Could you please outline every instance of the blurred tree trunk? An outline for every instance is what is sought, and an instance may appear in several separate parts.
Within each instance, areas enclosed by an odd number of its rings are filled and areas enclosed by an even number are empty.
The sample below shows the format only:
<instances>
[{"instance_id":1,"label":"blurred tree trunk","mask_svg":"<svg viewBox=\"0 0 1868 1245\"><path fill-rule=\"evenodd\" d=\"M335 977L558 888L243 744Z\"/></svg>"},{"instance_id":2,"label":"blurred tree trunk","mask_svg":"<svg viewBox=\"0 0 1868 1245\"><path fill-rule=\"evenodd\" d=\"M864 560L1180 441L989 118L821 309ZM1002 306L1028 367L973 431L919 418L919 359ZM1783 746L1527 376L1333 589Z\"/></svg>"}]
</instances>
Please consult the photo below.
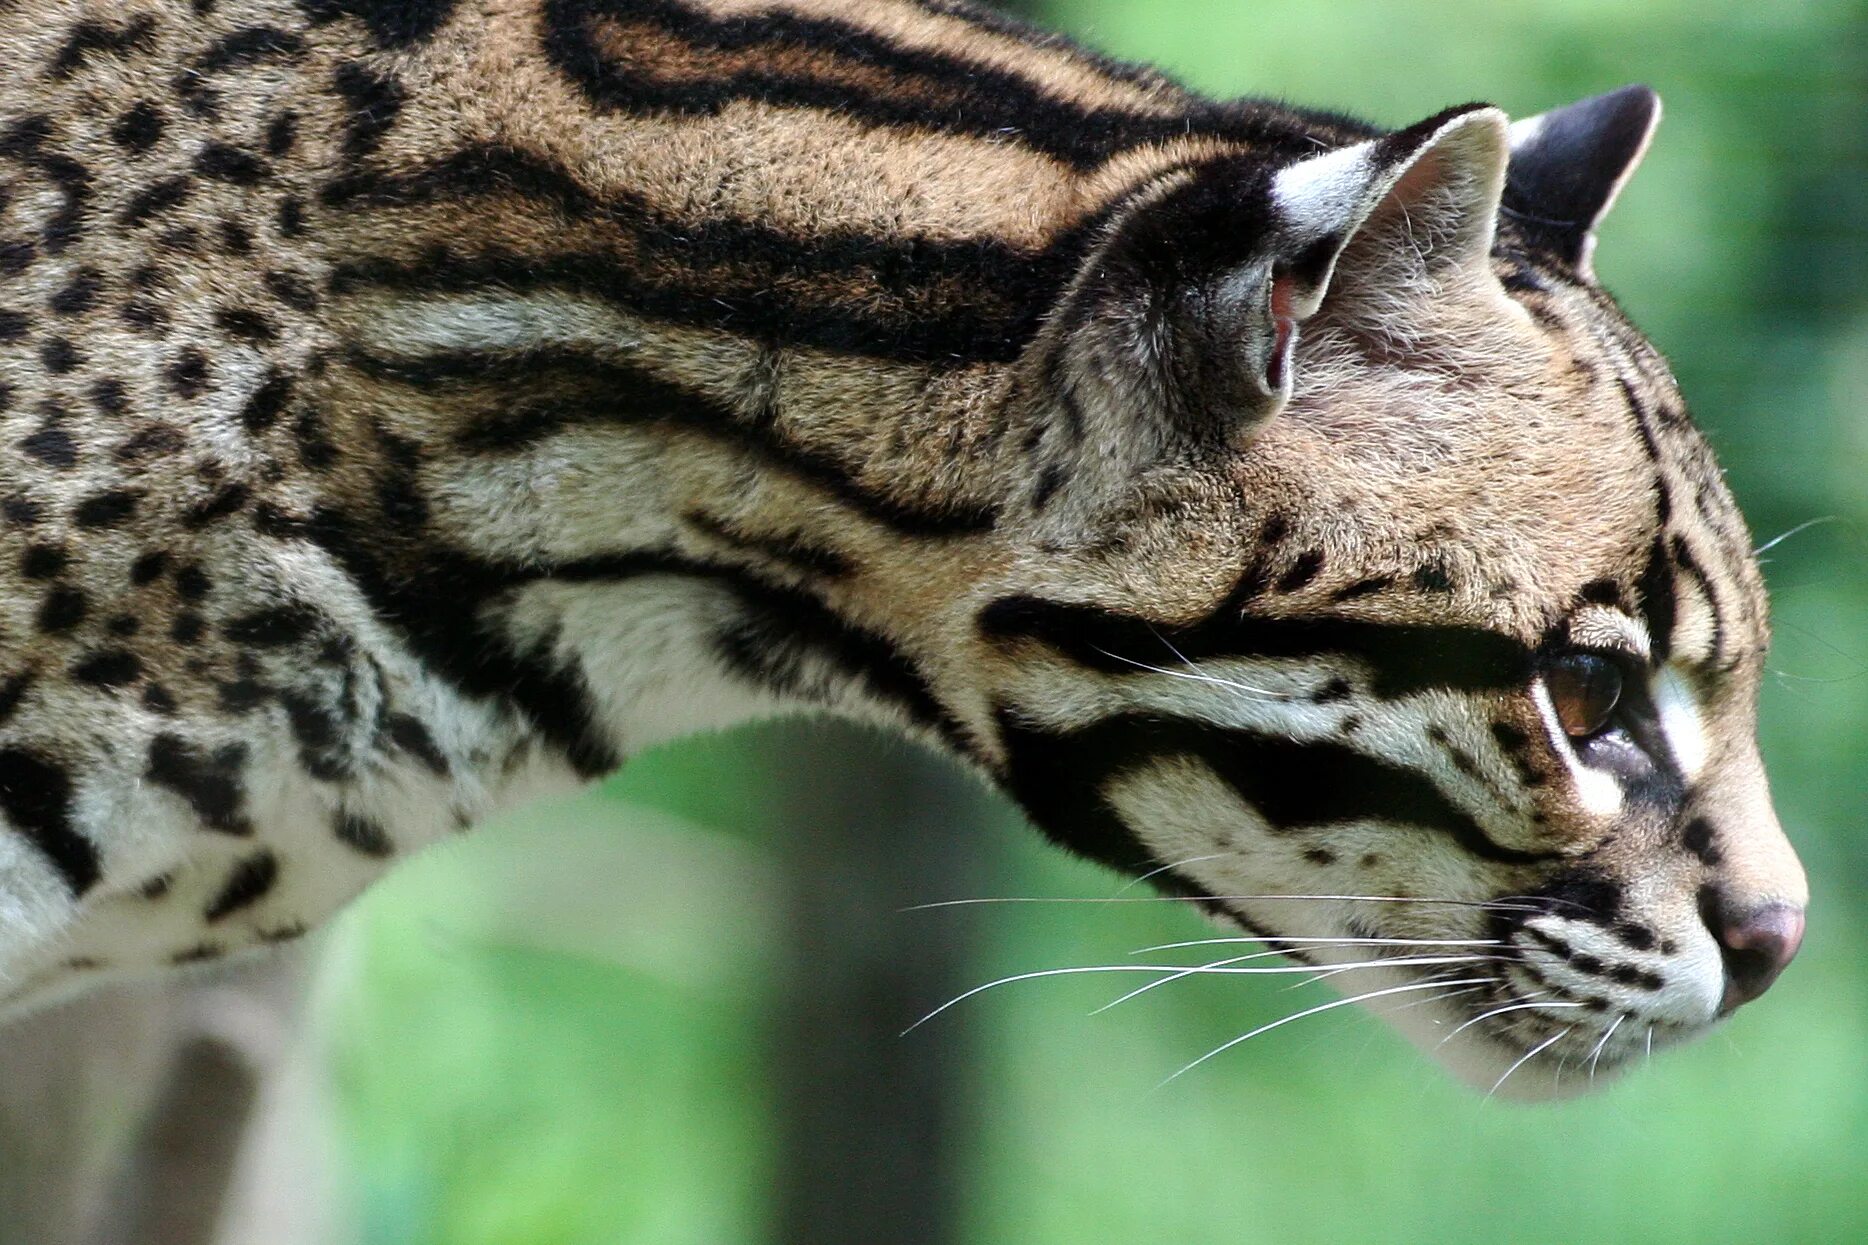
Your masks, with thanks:
<instances>
[{"instance_id":1,"label":"blurred tree trunk","mask_svg":"<svg viewBox=\"0 0 1868 1245\"><path fill-rule=\"evenodd\" d=\"M788 970L775 992L773 1047L779 1142L774 1239L787 1245L876 1245L877 1241L938 1245L959 1239L963 1156L970 1120L972 1050L963 1016L953 1013L904 1037L906 1026L968 985L964 972L971 957L962 922L901 910L913 904L981 894L992 872L987 859L1006 816L984 788L943 760L849 725L815 722L761 734L752 746L775 803L770 811L786 837Z\"/></svg>"}]
</instances>

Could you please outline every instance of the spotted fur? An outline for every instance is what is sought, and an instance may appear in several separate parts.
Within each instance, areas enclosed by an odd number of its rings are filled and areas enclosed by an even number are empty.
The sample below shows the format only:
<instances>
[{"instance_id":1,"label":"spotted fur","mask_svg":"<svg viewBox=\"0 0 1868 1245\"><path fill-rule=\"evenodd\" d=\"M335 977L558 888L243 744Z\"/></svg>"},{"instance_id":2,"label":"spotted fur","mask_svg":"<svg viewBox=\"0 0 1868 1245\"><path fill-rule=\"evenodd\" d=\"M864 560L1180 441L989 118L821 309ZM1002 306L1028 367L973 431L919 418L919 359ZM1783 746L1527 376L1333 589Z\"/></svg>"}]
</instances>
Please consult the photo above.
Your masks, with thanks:
<instances>
[{"instance_id":1,"label":"spotted fur","mask_svg":"<svg viewBox=\"0 0 1868 1245\"><path fill-rule=\"evenodd\" d=\"M1396 1015L1419 1038L1504 1007L1441 1055L1475 1079L1547 1050L1517 1083L1536 1087L1592 1049L1599 1068L1709 1025L1726 1006L1729 914L1804 902L1751 739L1766 609L1744 527L1664 365L1592 278L1594 226L1648 139L1652 96L1630 91L1519 124L1474 104L1389 134L1347 118L1253 102L1219 103L949 0L221 0L217 3L34 1L0 8L0 629L0 973L16 1005L116 971L211 960L311 929L399 859L525 797L606 774L646 743L751 717L817 707L892 723L987 772L1061 844L1158 881L1321 966L1368 953L1298 939L1495 940L1482 985ZM1574 742L1554 719L1545 663L1578 648L1612 656L1631 689L1612 730ZM1424 990L1436 979L1401 961L1366 979Z\"/></svg>"}]
</instances>

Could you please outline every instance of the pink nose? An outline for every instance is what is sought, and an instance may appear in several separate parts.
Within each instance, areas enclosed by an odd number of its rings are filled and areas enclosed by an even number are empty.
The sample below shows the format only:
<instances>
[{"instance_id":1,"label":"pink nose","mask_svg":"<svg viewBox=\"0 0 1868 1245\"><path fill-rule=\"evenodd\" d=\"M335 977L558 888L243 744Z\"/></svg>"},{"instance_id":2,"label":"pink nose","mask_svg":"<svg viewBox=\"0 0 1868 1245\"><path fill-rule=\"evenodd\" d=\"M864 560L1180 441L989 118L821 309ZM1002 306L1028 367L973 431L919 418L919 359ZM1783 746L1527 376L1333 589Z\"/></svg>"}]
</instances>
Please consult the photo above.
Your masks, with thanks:
<instances>
[{"instance_id":1,"label":"pink nose","mask_svg":"<svg viewBox=\"0 0 1868 1245\"><path fill-rule=\"evenodd\" d=\"M1739 916L1720 920L1713 930L1721 945L1726 974L1726 987L1721 1010L1727 1013L1763 994L1797 954L1805 931L1805 913L1800 907L1774 902Z\"/></svg>"}]
</instances>

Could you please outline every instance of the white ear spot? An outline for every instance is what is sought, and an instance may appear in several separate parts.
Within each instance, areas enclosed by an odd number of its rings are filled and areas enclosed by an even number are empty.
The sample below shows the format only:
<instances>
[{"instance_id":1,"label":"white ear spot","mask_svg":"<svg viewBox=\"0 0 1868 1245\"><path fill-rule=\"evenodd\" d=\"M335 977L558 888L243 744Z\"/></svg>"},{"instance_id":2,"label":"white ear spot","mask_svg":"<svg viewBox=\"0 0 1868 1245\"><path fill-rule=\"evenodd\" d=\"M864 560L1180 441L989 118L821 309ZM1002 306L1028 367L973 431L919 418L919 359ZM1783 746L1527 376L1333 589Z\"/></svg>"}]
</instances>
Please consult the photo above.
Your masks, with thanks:
<instances>
[{"instance_id":1,"label":"white ear spot","mask_svg":"<svg viewBox=\"0 0 1868 1245\"><path fill-rule=\"evenodd\" d=\"M1279 172L1273 180L1273 200L1278 210L1316 237L1344 228L1362 210L1374 174L1370 163L1373 143L1364 143L1303 161Z\"/></svg>"},{"instance_id":2,"label":"white ear spot","mask_svg":"<svg viewBox=\"0 0 1868 1245\"><path fill-rule=\"evenodd\" d=\"M1532 682L1532 699L1537 708L1553 751L1563 758L1584 809L1595 817L1608 818L1620 814L1623 803L1623 793L1620 783L1611 775L1591 768L1581 763L1556 713L1554 705L1542 679L1538 678Z\"/></svg>"},{"instance_id":3,"label":"white ear spot","mask_svg":"<svg viewBox=\"0 0 1868 1245\"><path fill-rule=\"evenodd\" d=\"M1702 770L1708 758L1709 747L1697 699L1688 681L1682 677L1673 665L1669 664L1657 671L1651 681L1651 692L1661 728L1677 765L1685 778L1691 780Z\"/></svg>"}]
</instances>

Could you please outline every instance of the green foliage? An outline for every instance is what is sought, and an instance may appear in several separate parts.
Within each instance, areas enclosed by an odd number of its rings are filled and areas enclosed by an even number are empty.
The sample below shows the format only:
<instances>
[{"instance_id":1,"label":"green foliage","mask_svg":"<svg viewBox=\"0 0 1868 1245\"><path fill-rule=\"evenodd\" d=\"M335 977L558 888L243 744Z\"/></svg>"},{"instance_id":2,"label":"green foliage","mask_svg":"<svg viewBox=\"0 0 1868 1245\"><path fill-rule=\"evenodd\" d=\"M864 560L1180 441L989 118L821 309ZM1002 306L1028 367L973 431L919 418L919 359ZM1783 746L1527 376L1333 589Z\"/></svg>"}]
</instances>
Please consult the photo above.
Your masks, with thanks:
<instances>
[{"instance_id":1,"label":"green foliage","mask_svg":"<svg viewBox=\"0 0 1868 1245\"><path fill-rule=\"evenodd\" d=\"M1766 1000L1694 1050L1667 1053L1607 1095L1535 1109L1484 1101L1453 1086L1370 1019L1344 1009L1288 1026L1156 1090L1173 1069L1246 1028L1329 996L1263 984L1183 982L1093 1018L1085 1013L1118 992L1107 981L1034 983L975 1000L985 1059L970 1166L972 1238L979 1241L1770 1241L1854 1239L1867 1224L1868 976L1862 973L1868 840L1856 832L1868 783L1868 426L1859 409L1868 388L1868 20L1854 4L1564 0L1544 4L1055 0L1044 17L1119 55L1157 61L1205 90L1278 95L1402 124L1464 98L1491 98L1518 116L1635 79L1660 89L1669 111L1651 158L1610 221L1597 260L1605 280L1669 354L1761 538L1822 518L1770 552L1779 633L1762 725L1782 814L1811 868L1816 905L1806 954ZM531 815L406 870L352 915L332 969L338 1066L372 1243L744 1242L760 1238L772 1158L759 1029L777 917L772 836L743 742L728 738L665 751L581 803ZM976 977L1101 960L1205 929L1167 904L993 909ZM1108 895L1114 883L1007 830L1003 894Z\"/></svg>"}]
</instances>

